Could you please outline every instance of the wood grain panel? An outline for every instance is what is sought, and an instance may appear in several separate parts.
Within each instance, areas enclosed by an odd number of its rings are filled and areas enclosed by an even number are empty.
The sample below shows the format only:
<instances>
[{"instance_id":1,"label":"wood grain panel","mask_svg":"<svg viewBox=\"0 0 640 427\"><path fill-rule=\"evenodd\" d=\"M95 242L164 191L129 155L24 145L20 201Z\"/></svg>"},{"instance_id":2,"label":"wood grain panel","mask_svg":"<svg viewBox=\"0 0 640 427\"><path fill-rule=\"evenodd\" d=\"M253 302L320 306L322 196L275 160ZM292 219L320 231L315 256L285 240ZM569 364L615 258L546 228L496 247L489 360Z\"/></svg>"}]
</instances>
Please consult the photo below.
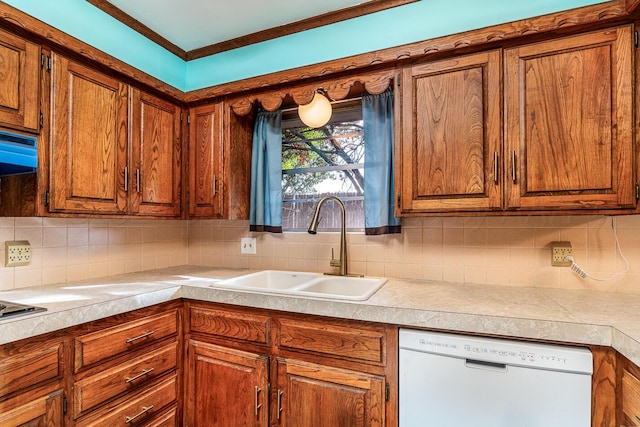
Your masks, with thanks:
<instances>
[{"instance_id":1,"label":"wood grain panel","mask_svg":"<svg viewBox=\"0 0 640 427\"><path fill-rule=\"evenodd\" d=\"M269 394L269 383L268 372L269 360L267 356L231 349L190 339L188 350L189 360L186 383L186 400L185 417L186 425L213 426L233 426L264 427L268 426Z\"/></svg>"},{"instance_id":2,"label":"wood grain panel","mask_svg":"<svg viewBox=\"0 0 640 427\"><path fill-rule=\"evenodd\" d=\"M514 161L508 162L507 201L509 208L528 209L592 209L633 207L635 203L633 171L632 90L632 27L626 26L617 28L523 46L505 51L505 114L508 154Z\"/></svg>"},{"instance_id":3,"label":"wood grain panel","mask_svg":"<svg viewBox=\"0 0 640 427\"><path fill-rule=\"evenodd\" d=\"M63 412L63 390L56 390L52 392L35 397L32 400L15 407L12 401L5 401L2 405L3 409L0 413L0 425L5 426L30 426L62 427L64 415Z\"/></svg>"},{"instance_id":4,"label":"wood grain panel","mask_svg":"<svg viewBox=\"0 0 640 427\"><path fill-rule=\"evenodd\" d=\"M402 75L402 89L397 102L400 125L396 130L398 185L397 191L401 196L399 209L402 213L459 210L481 210L498 209L502 205L500 165L502 154L500 91L501 59L499 50L471 55L405 68Z\"/></svg>"},{"instance_id":5,"label":"wood grain panel","mask_svg":"<svg viewBox=\"0 0 640 427\"><path fill-rule=\"evenodd\" d=\"M616 419L616 395L618 387L616 379L617 363L616 352L610 348L593 346L591 349L593 357L592 394L592 427L615 427L619 425Z\"/></svg>"},{"instance_id":6,"label":"wood grain panel","mask_svg":"<svg viewBox=\"0 0 640 427\"><path fill-rule=\"evenodd\" d=\"M640 380L627 370L624 370L622 377L622 412L625 419L630 421L634 425L640 425Z\"/></svg>"},{"instance_id":7,"label":"wood grain panel","mask_svg":"<svg viewBox=\"0 0 640 427\"><path fill-rule=\"evenodd\" d=\"M97 375L93 375L75 383L73 387L73 398L74 418L78 418L95 407L121 394L137 388L148 383L169 371L176 368L178 357L178 346L177 341L150 352L140 357L103 371Z\"/></svg>"},{"instance_id":8,"label":"wood grain panel","mask_svg":"<svg viewBox=\"0 0 640 427\"><path fill-rule=\"evenodd\" d=\"M236 339L264 344L269 344L271 340L271 322L269 317L255 314L249 314L191 306L190 311L190 330L193 332L202 333L220 336L227 338Z\"/></svg>"},{"instance_id":9,"label":"wood grain panel","mask_svg":"<svg viewBox=\"0 0 640 427\"><path fill-rule=\"evenodd\" d=\"M62 362L62 357L63 343L49 343L44 345L39 349L34 349L7 357L0 358L0 396L5 396L29 388L37 386L61 377L63 373Z\"/></svg>"},{"instance_id":10,"label":"wood grain panel","mask_svg":"<svg viewBox=\"0 0 640 427\"><path fill-rule=\"evenodd\" d=\"M124 400L117 400L92 413L90 417L84 418L77 421L75 425L81 427L120 426L137 425L143 425L144 422L176 400L178 396L178 377L174 374L139 394L129 396ZM126 419L134 419L129 422L125 422Z\"/></svg>"},{"instance_id":11,"label":"wood grain panel","mask_svg":"<svg viewBox=\"0 0 640 427\"><path fill-rule=\"evenodd\" d=\"M176 105L136 89L132 89L132 129L130 210L135 213L158 216L179 216L181 207L181 167L182 147L181 142L180 107Z\"/></svg>"},{"instance_id":12,"label":"wood grain panel","mask_svg":"<svg viewBox=\"0 0 640 427\"><path fill-rule=\"evenodd\" d=\"M39 128L40 48L39 46L0 29L0 125L37 132Z\"/></svg>"},{"instance_id":13,"label":"wood grain panel","mask_svg":"<svg viewBox=\"0 0 640 427\"><path fill-rule=\"evenodd\" d=\"M178 321L177 310L172 310L166 313L150 316L134 321L104 329L75 338L75 358L74 371L78 372L84 368L108 359L120 354L140 348L176 334L178 330Z\"/></svg>"},{"instance_id":14,"label":"wood grain panel","mask_svg":"<svg viewBox=\"0 0 640 427\"><path fill-rule=\"evenodd\" d=\"M287 359L278 359L278 391L282 392L281 401L281 410L280 425L295 427L312 427L318 425L318 420L322 420L322 425L348 427L381 427L386 424L384 398L384 379L378 376L299 361Z\"/></svg>"},{"instance_id":15,"label":"wood grain panel","mask_svg":"<svg viewBox=\"0 0 640 427\"><path fill-rule=\"evenodd\" d=\"M307 322L300 322L283 318L280 322L280 339L279 346L283 348L320 353L327 355L369 362L384 363L385 359L384 348L384 333L380 331L374 331L356 328L348 328L341 326L326 324L314 324Z\"/></svg>"},{"instance_id":16,"label":"wood grain panel","mask_svg":"<svg viewBox=\"0 0 640 427\"><path fill-rule=\"evenodd\" d=\"M522 60L521 69L525 71L524 82L527 98L523 100L527 147L525 159L529 172L526 182L526 192L571 191L585 189L608 189L612 187L612 130L611 116L613 83L611 73L612 66L609 46L596 46L591 48L566 52L551 56L532 57ZM593 168L593 158L597 161L599 168Z\"/></svg>"},{"instance_id":17,"label":"wood grain panel","mask_svg":"<svg viewBox=\"0 0 640 427\"><path fill-rule=\"evenodd\" d=\"M191 217L208 218L222 218L224 214L224 197L223 154L224 150L223 129L223 104L219 102L190 109L189 141L189 213Z\"/></svg>"},{"instance_id":18,"label":"wood grain panel","mask_svg":"<svg viewBox=\"0 0 640 427\"><path fill-rule=\"evenodd\" d=\"M473 195L484 194L484 138L482 125L484 121L483 90L483 71L480 67L421 78L415 83L416 121L415 137L419 142L415 159L420 159L420 164L416 166L416 184L415 197L422 197L452 195Z\"/></svg>"},{"instance_id":19,"label":"wood grain panel","mask_svg":"<svg viewBox=\"0 0 640 427\"><path fill-rule=\"evenodd\" d=\"M126 209L126 196L124 176L127 152L127 105L128 87L118 80L107 76L83 65L73 62L62 56L53 54L53 83L51 101L51 149L52 153L51 182L51 210L92 213L123 213Z\"/></svg>"}]
</instances>

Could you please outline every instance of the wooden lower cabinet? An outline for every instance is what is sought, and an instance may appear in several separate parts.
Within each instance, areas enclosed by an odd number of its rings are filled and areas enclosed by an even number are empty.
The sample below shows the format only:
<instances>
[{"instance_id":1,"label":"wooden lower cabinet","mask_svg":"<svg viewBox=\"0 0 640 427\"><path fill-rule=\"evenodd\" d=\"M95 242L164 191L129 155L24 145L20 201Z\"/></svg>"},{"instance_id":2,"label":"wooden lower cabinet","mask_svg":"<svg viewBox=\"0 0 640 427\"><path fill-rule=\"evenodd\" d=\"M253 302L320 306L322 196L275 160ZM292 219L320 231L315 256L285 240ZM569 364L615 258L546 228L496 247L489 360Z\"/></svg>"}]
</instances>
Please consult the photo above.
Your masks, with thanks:
<instances>
[{"instance_id":1,"label":"wooden lower cabinet","mask_svg":"<svg viewBox=\"0 0 640 427\"><path fill-rule=\"evenodd\" d=\"M186 425L193 427L253 426L257 427L268 426L269 356L256 354L197 341L190 340L188 346L188 365L186 382L187 386L185 416Z\"/></svg>"},{"instance_id":2,"label":"wooden lower cabinet","mask_svg":"<svg viewBox=\"0 0 640 427\"><path fill-rule=\"evenodd\" d=\"M621 388L621 411L622 425L627 427L632 426L640 426L640 368L629 363L622 369Z\"/></svg>"},{"instance_id":3,"label":"wooden lower cabinet","mask_svg":"<svg viewBox=\"0 0 640 427\"><path fill-rule=\"evenodd\" d=\"M192 427L240 426L341 427L377 427L397 425L396 365L397 361L395 328L383 325L243 308L236 309L212 304L190 302L187 306L188 328L188 342L185 375L185 425Z\"/></svg>"},{"instance_id":4,"label":"wooden lower cabinet","mask_svg":"<svg viewBox=\"0 0 640 427\"><path fill-rule=\"evenodd\" d=\"M7 427L20 427L24 426L33 427L60 427L64 425L63 421L64 417L63 402L63 390L58 389L53 391L39 394L33 393L22 395L8 401L0 402L0 426Z\"/></svg>"},{"instance_id":5,"label":"wooden lower cabinet","mask_svg":"<svg viewBox=\"0 0 640 427\"><path fill-rule=\"evenodd\" d=\"M343 427L385 427L385 407L384 400L385 378L360 372L293 360L278 359L278 387L276 394L275 417L281 426L304 427L338 426Z\"/></svg>"}]
</instances>

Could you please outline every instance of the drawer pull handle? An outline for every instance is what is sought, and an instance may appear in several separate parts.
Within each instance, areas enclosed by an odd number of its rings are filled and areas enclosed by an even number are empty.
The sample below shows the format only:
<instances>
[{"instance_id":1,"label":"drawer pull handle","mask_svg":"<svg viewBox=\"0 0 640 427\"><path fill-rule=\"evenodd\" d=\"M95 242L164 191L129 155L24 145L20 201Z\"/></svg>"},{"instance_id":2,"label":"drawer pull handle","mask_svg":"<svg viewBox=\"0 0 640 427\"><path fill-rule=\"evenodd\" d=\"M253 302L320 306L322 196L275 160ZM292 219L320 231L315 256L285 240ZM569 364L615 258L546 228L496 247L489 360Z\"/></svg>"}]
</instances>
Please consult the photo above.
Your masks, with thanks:
<instances>
[{"instance_id":1,"label":"drawer pull handle","mask_svg":"<svg viewBox=\"0 0 640 427\"><path fill-rule=\"evenodd\" d=\"M155 331L149 331L137 336L132 338L128 338L126 341L127 344L130 344L135 342L139 340L150 336L151 335L155 333Z\"/></svg>"},{"instance_id":2,"label":"drawer pull handle","mask_svg":"<svg viewBox=\"0 0 640 427\"><path fill-rule=\"evenodd\" d=\"M154 405L149 405L151 406L143 407L142 409L139 413L135 414L136 415L126 417L125 421L126 425L131 423L138 418L146 414L153 409Z\"/></svg>"},{"instance_id":3,"label":"drawer pull handle","mask_svg":"<svg viewBox=\"0 0 640 427\"><path fill-rule=\"evenodd\" d=\"M154 371L154 368L147 368L149 369L144 369L143 371L132 377L130 377L126 378L125 383L130 383Z\"/></svg>"},{"instance_id":4,"label":"drawer pull handle","mask_svg":"<svg viewBox=\"0 0 640 427\"><path fill-rule=\"evenodd\" d=\"M255 393L254 397L255 397L254 401L255 407L255 415L257 418L259 410L262 406L262 405L258 403L259 395L260 391L261 393L261 388L260 388L257 386L255 386Z\"/></svg>"},{"instance_id":5,"label":"drawer pull handle","mask_svg":"<svg viewBox=\"0 0 640 427\"><path fill-rule=\"evenodd\" d=\"M283 393L281 390L278 390L277 395L277 420L280 420L281 416L282 408L281 401Z\"/></svg>"}]
</instances>

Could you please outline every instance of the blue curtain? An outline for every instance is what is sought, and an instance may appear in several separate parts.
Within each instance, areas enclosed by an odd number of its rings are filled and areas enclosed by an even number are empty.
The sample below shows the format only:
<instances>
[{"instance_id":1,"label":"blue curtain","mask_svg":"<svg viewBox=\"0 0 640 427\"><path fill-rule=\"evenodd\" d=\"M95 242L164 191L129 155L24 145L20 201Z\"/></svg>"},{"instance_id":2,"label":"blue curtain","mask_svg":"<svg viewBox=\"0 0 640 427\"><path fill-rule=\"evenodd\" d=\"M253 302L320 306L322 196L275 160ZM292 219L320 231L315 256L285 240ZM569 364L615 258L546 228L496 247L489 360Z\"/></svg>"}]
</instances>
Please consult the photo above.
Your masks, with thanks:
<instances>
[{"instance_id":1,"label":"blue curtain","mask_svg":"<svg viewBox=\"0 0 640 427\"><path fill-rule=\"evenodd\" d=\"M281 111L268 112L260 110L257 115L255 123L253 137L250 206L250 230L260 232L264 231L278 233L282 232L282 151L282 134L281 125L282 115Z\"/></svg>"},{"instance_id":2,"label":"blue curtain","mask_svg":"<svg viewBox=\"0 0 640 427\"><path fill-rule=\"evenodd\" d=\"M388 90L378 95L365 95L362 99L365 146L365 165L364 169L365 181L364 199L365 221L365 234L370 235L401 233L400 219L394 217L394 130L393 93L391 87Z\"/></svg>"}]
</instances>

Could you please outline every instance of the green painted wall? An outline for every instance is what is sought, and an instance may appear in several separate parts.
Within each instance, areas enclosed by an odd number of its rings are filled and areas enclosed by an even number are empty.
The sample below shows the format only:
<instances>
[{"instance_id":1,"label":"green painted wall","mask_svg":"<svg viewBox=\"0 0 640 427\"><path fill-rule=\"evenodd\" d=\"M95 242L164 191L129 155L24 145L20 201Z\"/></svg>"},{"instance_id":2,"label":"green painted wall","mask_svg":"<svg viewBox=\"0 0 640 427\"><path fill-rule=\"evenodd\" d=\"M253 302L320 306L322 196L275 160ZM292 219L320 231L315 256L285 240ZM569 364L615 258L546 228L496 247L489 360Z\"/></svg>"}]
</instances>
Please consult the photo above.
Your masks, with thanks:
<instances>
[{"instance_id":1,"label":"green painted wall","mask_svg":"<svg viewBox=\"0 0 640 427\"><path fill-rule=\"evenodd\" d=\"M188 91L284 70L327 61L469 30L598 3L603 1L585 0L547 0L525 1L503 0L425 0L353 19L199 59L187 63L102 12L84 0L3 0L7 3L69 34L82 40L183 91Z\"/></svg>"}]
</instances>

